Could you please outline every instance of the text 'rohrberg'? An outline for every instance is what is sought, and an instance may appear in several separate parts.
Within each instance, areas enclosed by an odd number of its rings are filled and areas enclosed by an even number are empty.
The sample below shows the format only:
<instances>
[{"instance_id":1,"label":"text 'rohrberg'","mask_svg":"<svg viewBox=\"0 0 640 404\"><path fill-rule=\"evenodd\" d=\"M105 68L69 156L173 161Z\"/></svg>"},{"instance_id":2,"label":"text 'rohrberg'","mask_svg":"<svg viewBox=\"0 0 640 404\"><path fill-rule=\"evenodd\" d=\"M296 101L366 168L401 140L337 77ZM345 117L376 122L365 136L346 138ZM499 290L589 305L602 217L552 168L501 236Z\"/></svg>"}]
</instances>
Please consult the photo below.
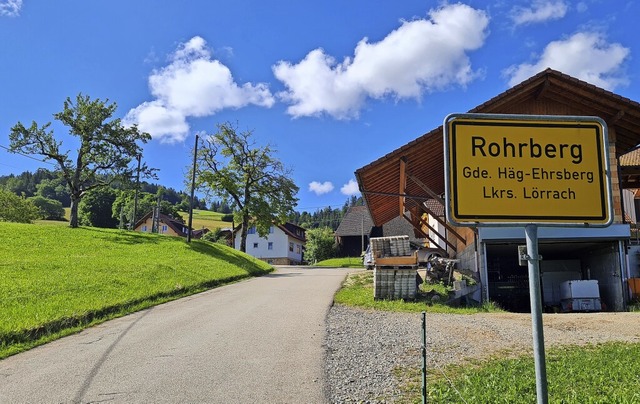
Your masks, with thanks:
<instances>
[{"instance_id":1,"label":"text 'rohrberg'","mask_svg":"<svg viewBox=\"0 0 640 404\"><path fill-rule=\"evenodd\" d=\"M545 144L538 144L533 138L529 138L527 142L521 142L515 143L511 142L505 137L502 138L502 142L488 142L483 136L471 136L471 151L473 157L479 156L488 157L508 157L521 158L525 157L536 158L540 158L544 157L553 159L558 158L562 159L566 158L570 158L573 164L580 164L582 161L582 144L566 144L562 143L558 144L549 143Z\"/></svg>"}]
</instances>

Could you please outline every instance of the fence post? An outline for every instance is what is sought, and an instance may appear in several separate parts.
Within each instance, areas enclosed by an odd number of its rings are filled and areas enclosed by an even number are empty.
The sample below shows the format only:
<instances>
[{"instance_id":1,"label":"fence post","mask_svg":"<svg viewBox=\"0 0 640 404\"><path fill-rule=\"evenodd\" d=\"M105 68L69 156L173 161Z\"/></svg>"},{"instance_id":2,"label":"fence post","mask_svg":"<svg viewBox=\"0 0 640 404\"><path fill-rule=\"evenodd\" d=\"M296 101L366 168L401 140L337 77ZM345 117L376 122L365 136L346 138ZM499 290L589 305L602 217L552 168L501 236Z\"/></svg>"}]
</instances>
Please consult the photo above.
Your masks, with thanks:
<instances>
[{"instance_id":1,"label":"fence post","mask_svg":"<svg viewBox=\"0 0 640 404\"><path fill-rule=\"evenodd\" d=\"M422 403L425 404L427 401L426 377L427 367L427 350L426 327L426 312L423 311L421 315L422 319Z\"/></svg>"}]
</instances>

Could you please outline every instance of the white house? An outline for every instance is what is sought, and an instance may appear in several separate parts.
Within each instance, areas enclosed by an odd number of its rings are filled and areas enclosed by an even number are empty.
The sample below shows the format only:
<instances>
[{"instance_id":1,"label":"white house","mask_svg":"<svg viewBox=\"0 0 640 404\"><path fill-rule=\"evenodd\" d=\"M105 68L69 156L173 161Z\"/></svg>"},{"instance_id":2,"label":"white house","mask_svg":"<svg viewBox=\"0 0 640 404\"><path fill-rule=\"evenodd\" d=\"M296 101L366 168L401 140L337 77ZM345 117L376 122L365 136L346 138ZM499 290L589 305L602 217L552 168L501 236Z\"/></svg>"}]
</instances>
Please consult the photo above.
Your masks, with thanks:
<instances>
[{"instance_id":1,"label":"white house","mask_svg":"<svg viewBox=\"0 0 640 404\"><path fill-rule=\"evenodd\" d=\"M252 256L274 265L297 265L302 263L303 257L303 252L306 241L305 234L305 229L289 222L282 225L275 225L271 226L270 231L266 238L260 237L255 227L248 228L246 244L246 253ZM240 228L235 228L234 239L234 247L240 250Z\"/></svg>"}]
</instances>

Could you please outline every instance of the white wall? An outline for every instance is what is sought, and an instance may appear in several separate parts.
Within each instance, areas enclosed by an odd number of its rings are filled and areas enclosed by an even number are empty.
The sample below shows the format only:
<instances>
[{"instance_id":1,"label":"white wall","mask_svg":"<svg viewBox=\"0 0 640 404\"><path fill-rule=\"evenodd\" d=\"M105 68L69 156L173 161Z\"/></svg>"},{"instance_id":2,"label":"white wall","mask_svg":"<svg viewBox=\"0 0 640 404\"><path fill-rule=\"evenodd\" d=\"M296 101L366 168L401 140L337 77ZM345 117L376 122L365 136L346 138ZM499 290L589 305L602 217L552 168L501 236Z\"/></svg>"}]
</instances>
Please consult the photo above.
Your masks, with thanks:
<instances>
[{"instance_id":1,"label":"white wall","mask_svg":"<svg viewBox=\"0 0 640 404\"><path fill-rule=\"evenodd\" d=\"M303 244L300 240L288 236L286 233L275 225L272 232L265 238L260 237L257 233L253 234L247 234L246 249L246 253L257 258L263 259L276 258L282 258L286 257L294 261L301 261L302 257L301 253L297 253L299 244L301 252ZM235 233L235 248L240 250L240 230ZM294 242L293 252L289 252L289 243ZM268 246L269 242L273 242L273 249L269 251ZM257 243L257 249L253 246Z\"/></svg>"},{"instance_id":2,"label":"white wall","mask_svg":"<svg viewBox=\"0 0 640 404\"><path fill-rule=\"evenodd\" d=\"M433 228L437 230L441 235L446 236L446 229L443 225L430 215L429 216L429 225ZM447 250L447 246L444 240L437 235L433 230L429 230L429 236L434 240L436 240L439 247L446 251ZM429 247L435 247L434 245ZM429 242L430 244L434 243Z\"/></svg>"},{"instance_id":3,"label":"white wall","mask_svg":"<svg viewBox=\"0 0 640 404\"><path fill-rule=\"evenodd\" d=\"M635 207L634 198L634 193L627 189L623 189L623 193L622 193L624 209L625 213L630 217L633 223L637 223L636 211Z\"/></svg>"}]
</instances>

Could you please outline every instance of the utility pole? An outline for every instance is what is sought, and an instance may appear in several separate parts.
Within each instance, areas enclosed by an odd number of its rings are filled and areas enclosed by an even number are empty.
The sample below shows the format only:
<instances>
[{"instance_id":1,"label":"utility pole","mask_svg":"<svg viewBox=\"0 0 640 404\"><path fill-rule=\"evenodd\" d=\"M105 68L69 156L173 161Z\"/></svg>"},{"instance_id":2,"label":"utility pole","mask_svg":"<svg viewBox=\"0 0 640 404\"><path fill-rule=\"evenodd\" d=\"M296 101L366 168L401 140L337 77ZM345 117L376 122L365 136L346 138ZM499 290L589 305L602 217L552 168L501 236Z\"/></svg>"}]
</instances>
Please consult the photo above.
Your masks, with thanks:
<instances>
[{"instance_id":1,"label":"utility pole","mask_svg":"<svg viewBox=\"0 0 640 404\"><path fill-rule=\"evenodd\" d=\"M196 174L197 155L198 143L199 136L196 133L195 138L195 142L193 155L194 155L193 159L192 178L190 200L188 227L187 242L191 242L192 230L193 209L194 201L194 194Z\"/></svg>"},{"instance_id":2,"label":"utility pole","mask_svg":"<svg viewBox=\"0 0 640 404\"><path fill-rule=\"evenodd\" d=\"M364 243L365 245L364 238L364 210L362 214L361 231L361 252L364 252L365 250Z\"/></svg>"},{"instance_id":3,"label":"utility pole","mask_svg":"<svg viewBox=\"0 0 640 404\"><path fill-rule=\"evenodd\" d=\"M137 215L138 196L139 182L141 163L141 156L139 153L137 156L137 160L138 162L137 167L136 184L135 189L134 204L133 215L131 223L131 229L133 229L136 223Z\"/></svg>"},{"instance_id":4,"label":"utility pole","mask_svg":"<svg viewBox=\"0 0 640 404\"><path fill-rule=\"evenodd\" d=\"M160 228L159 230L160 222L161 202L161 194L159 191L158 196L156 211L156 223L155 225L156 233L160 233Z\"/></svg>"}]
</instances>

